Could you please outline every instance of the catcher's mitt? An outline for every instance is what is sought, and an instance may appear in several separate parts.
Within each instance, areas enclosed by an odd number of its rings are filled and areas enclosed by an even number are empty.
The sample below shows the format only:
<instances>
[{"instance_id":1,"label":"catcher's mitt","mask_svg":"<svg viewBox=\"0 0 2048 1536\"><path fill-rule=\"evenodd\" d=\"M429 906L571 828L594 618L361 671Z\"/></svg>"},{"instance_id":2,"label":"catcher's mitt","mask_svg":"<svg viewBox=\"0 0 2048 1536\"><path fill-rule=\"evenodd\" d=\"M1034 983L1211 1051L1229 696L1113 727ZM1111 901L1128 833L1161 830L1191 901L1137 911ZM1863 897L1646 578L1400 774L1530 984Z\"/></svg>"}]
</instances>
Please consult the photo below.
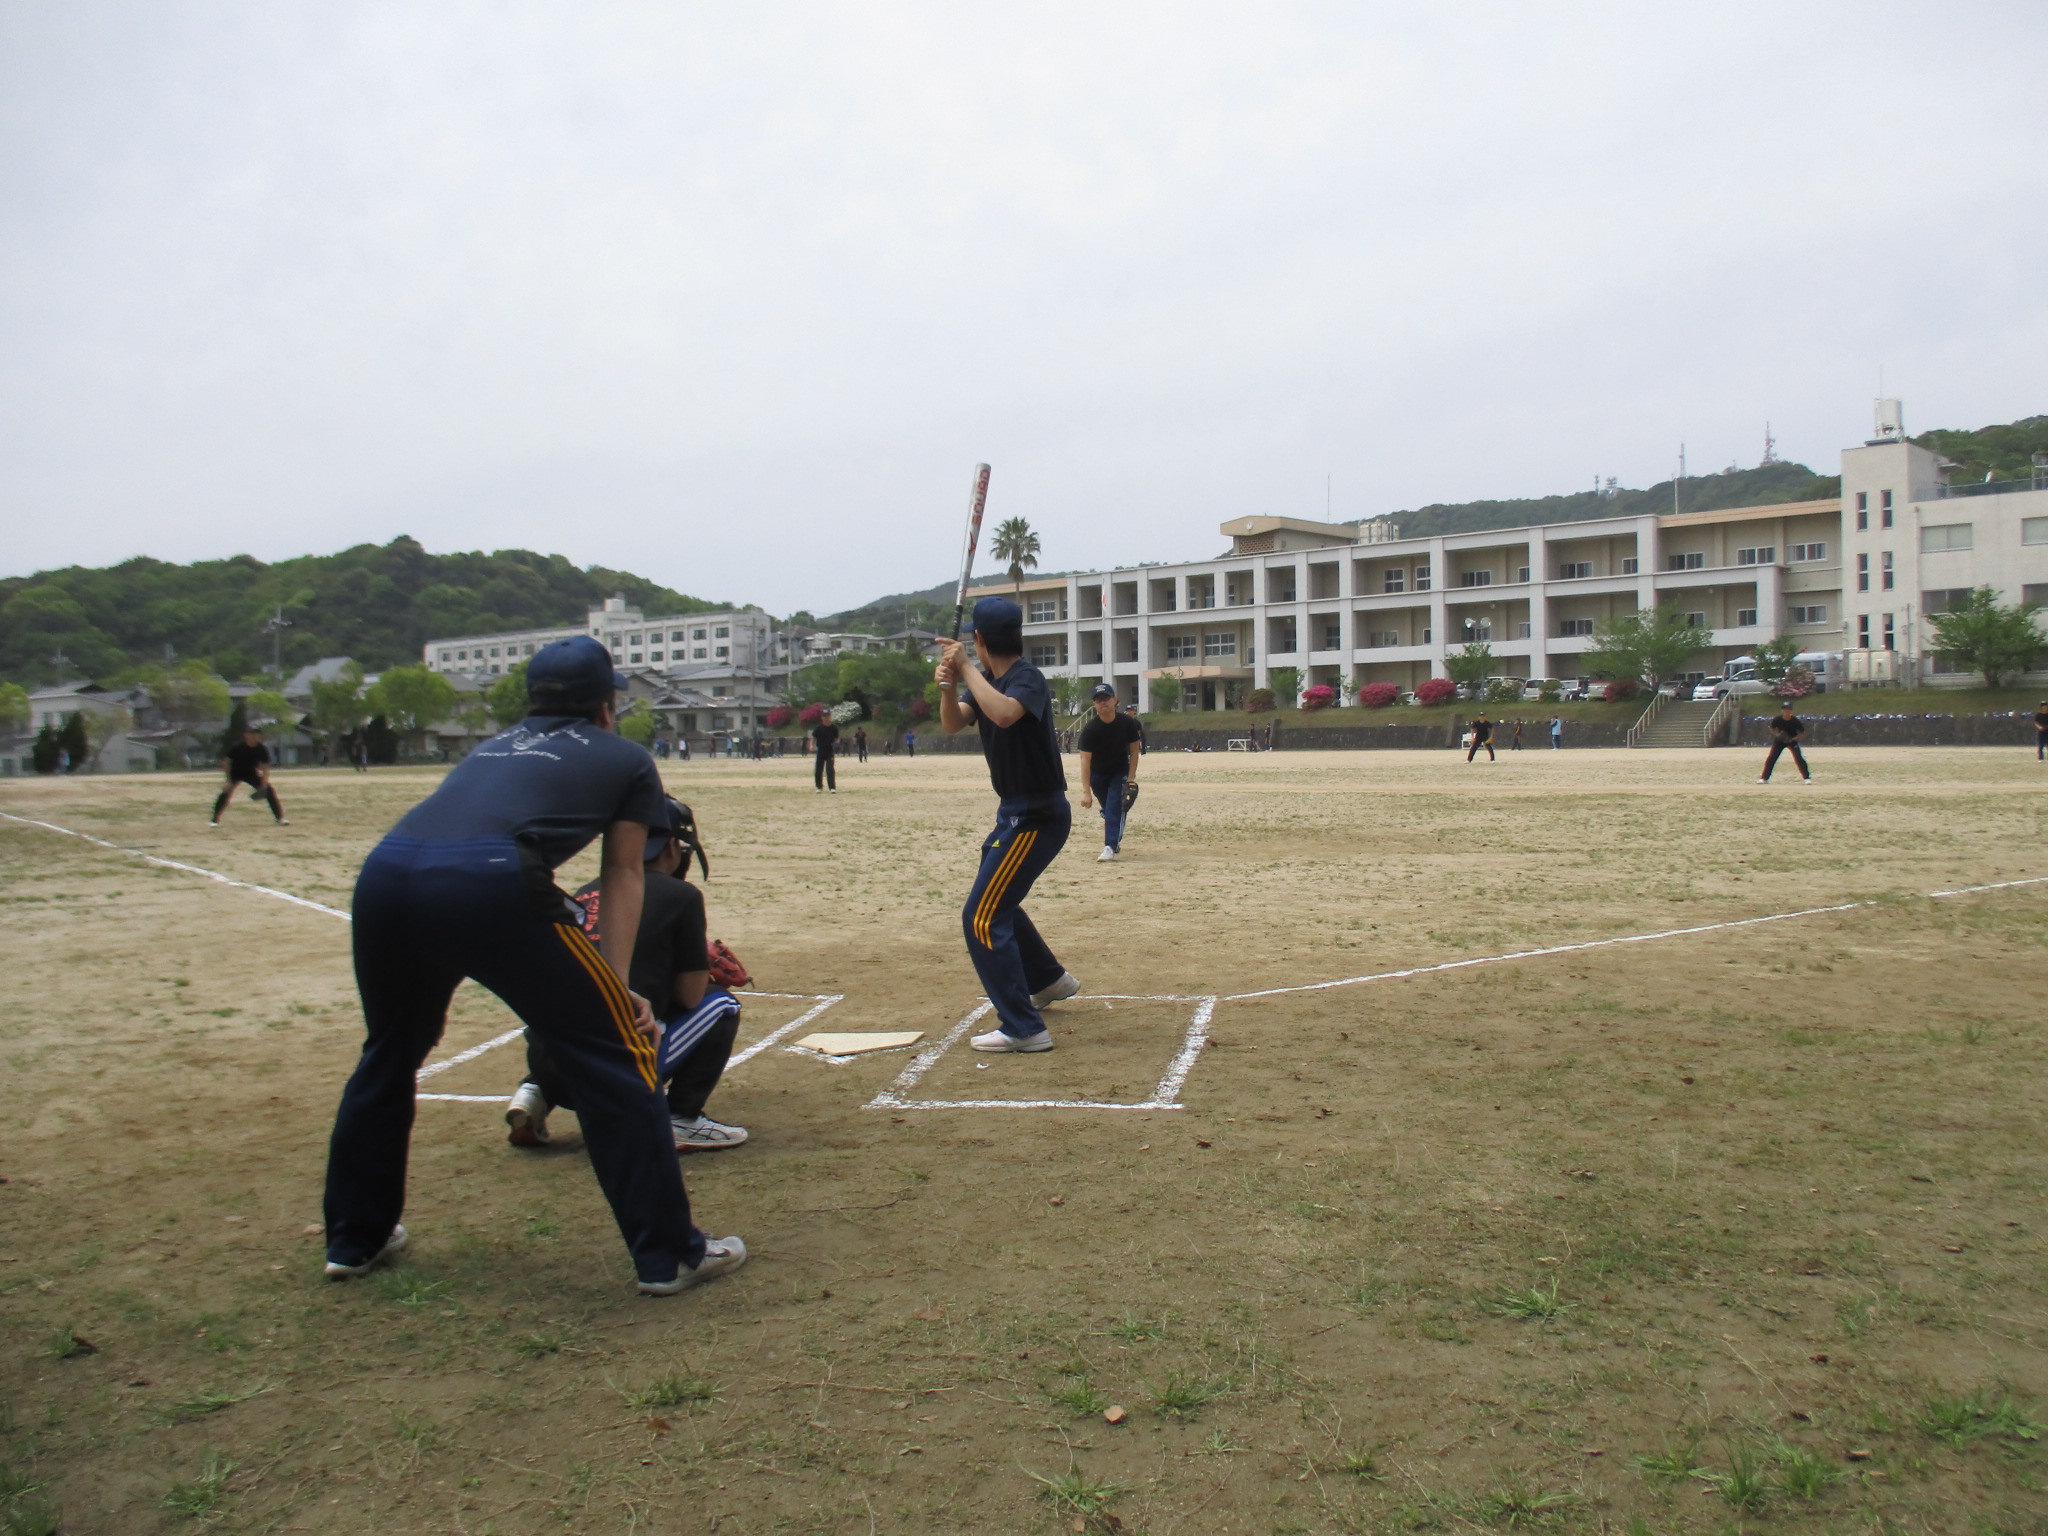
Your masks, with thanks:
<instances>
[{"instance_id":1,"label":"catcher's mitt","mask_svg":"<svg viewBox=\"0 0 2048 1536\"><path fill-rule=\"evenodd\" d=\"M752 983L752 978L744 965L729 947L721 941L713 940L707 946L708 950L710 977L714 984L728 988L748 986Z\"/></svg>"},{"instance_id":2,"label":"catcher's mitt","mask_svg":"<svg viewBox=\"0 0 2048 1536\"><path fill-rule=\"evenodd\" d=\"M1135 804L1139 796L1140 785L1135 781L1126 780L1124 790L1124 809L1127 813Z\"/></svg>"}]
</instances>

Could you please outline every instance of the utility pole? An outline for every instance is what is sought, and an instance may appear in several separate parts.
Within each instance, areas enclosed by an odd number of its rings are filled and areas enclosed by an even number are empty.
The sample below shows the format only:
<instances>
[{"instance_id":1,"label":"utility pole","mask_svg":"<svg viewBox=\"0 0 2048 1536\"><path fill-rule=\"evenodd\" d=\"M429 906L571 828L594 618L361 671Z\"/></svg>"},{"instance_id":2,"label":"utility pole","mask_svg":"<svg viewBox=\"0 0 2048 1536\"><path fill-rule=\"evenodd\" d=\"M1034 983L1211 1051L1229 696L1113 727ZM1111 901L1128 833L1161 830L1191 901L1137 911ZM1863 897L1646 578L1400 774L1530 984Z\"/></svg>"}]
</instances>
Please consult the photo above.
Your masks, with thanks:
<instances>
[{"instance_id":1,"label":"utility pole","mask_svg":"<svg viewBox=\"0 0 2048 1536\"><path fill-rule=\"evenodd\" d=\"M1673 494L1673 511L1675 515L1681 511L1681 484L1686 475L1686 446L1682 441L1679 450L1679 458L1677 476L1674 481Z\"/></svg>"},{"instance_id":2,"label":"utility pole","mask_svg":"<svg viewBox=\"0 0 2048 1536\"><path fill-rule=\"evenodd\" d=\"M276 607L273 617L264 622L263 630L271 635L273 642L273 665L271 669L281 683L283 677L281 663L281 643L283 630L293 627L293 622L283 618L281 604Z\"/></svg>"}]
</instances>

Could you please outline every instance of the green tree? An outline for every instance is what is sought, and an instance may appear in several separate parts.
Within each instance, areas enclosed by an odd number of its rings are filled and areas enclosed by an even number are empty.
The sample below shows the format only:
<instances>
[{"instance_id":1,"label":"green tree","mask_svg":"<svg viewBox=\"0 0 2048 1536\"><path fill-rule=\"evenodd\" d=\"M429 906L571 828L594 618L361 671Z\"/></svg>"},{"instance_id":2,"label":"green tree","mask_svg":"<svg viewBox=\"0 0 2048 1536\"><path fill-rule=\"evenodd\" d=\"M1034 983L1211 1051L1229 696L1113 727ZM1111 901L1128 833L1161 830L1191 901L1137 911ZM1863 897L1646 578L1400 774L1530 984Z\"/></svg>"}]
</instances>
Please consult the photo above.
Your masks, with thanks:
<instances>
[{"instance_id":1,"label":"green tree","mask_svg":"<svg viewBox=\"0 0 2048 1536\"><path fill-rule=\"evenodd\" d=\"M369 708L387 719L391 727L402 737L412 737L415 750L424 751L424 734L432 726L450 718L456 708L457 693L447 678L419 663L390 668L369 690L365 700Z\"/></svg>"},{"instance_id":2,"label":"green tree","mask_svg":"<svg viewBox=\"0 0 2048 1536\"><path fill-rule=\"evenodd\" d=\"M1487 677L1494 673L1496 660L1489 645L1483 642L1473 642L1448 655L1445 663L1446 673L1469 698L1478 699Z\"/></svg>"},{"instance_id":3,"label":"green tree","mask_svg":"<svg viewBox=\"0 0 2048 1536\"><path fill-rule=\"evenodd\" d=\"M1755 648L1753 654L1758 680L1774 688L1784 683L1794 666L1800 649L1798 638L1790 636L1780 636Z\"/></svg>"},{"instance_id":4,"label":"green tree","mask_svg":"<svg viewBox=\"0 0 2048 1536\"><path fill-rule=\"evenodd\" d=\"M493 720L500 728L507 729L519 723L528 714L528 701L525 681L528 662L520 660L492 685L487 696L487 704Z\"/></svg>"},{"instance_id":5,"label":"green tree","mask_svg":"<svg viewBox=\"0 0 2048 1536\"><path fill-rule=\"evenodd\" d=\"M1303 674L1300 668L1289 666L1272 669L1269 675L1271 691L1279 705L1290 708L1295 707L1303 684Z\"/></svg>"},{"instance_id":6,"label":"green tree","mask_svg":"<svg viewBox=\"0 0 2048 1536\"><path fill-rule=\"evenodd\" d=\"M1096 680L1091 678L1067 676L1061 676L1050 679L1057 712L1063 715L1079 714L1089 708Z\"/></svg>"},{"instance_id":7,"label":"green tree","mask_svg":"<svg viewBox=\"0 0 2048 1536\"><path fill-rule=\"evenodd\" d=\"M657 721L651 710L636 702L617 721L618 734L645 748L651 746L655 733Z\"/></svg>"},{"instance_id":8,"label":"green tree","mask_svg":"<svg viewBox=\"0 0 2048 1536\"><path fill-rule=\"evenodd\" d=\"M260 689L248 696L246 703L248 718L259 724L281 724L294 720L295 713L290 702L282 693L269 689Z\"/></svg>"},{"instance_id":9,"label":"green tree","mask_svg":"<svg viewBox=\"0 0 2048 1536\"><path fill-rule=\"evenodd\" d=\"M1027 520L1021 517L1011 517L997 524L990 549L994 558L1006 564L1008 573L1021 600L1021 587L1026 568L1036 569L1041 548L1040 538L1030 527Z\"/></svg>"},{"instance_id":10,"label":"green tree","mask_svg":"<svg viewBox=\"0 0 2048 1536\"><path fill-rule=\"evenodd\" d=\"M66 720L58 736L59 746L67 756L66 773L77 773L89 766L92 760L92 751L83 711L75 711Z\"/></svg>"},{"instance_id":11,"label":"green tree","mask_svg":"<svg viewBox=\"0 0 2048 1536\"><path fill-rule=\"evenodd\" d=\"M1581 661L1592 675L1639 680L1653 688L1663 679L1675 675L1699 648L1704 637L1702 632L1689 626L1675 600L1648 611L1641 610L1604 622L1596 631L1593 644L1584 651Z\"/></svg>"},{"instance_id":12,"label":"green tree","mask_svg":"<svg viewBox=\"0 0 2048 1536\"><path fill-rule=\"evenodd\" d=\"M912 703L928 697L935 706L932 663L919 653L885 648L837 656L801 669L793 678L783 697L798 709L814 703L830 706L849 701L861 704L869 716L893 728L908 719Z\"/></svg>"},{"instance_id":13,"label":"green tree","mask_svg":"<svg viewBox=\"0 0 2048 1536\"><path fill-rule=\"evenodd\" d=\"M1177 712L1181 709L1184 701L1183 680L1179 672L1168 670L1151 680L1150 688L1153 711L1163 713Z\"/></svg>"},{"instance_id":14,"label":"green tree","mask_svg":"<svg viewBox=\"0 0 2048 1536\"><path fill-rule=\"evenodd\" d=\"M0 682L0 731L17 732L24 730L30 721L32 712L26 690L18 684L10 682Z\"/></svg>"},{"instance_id":15,"label":"green tree","mask_svg":"<svg viewBox=\"0 0 2048 1536\"><path fill-rule=\"evenodd\" d=\"M1984 585L1944 613L1932 616L1936 655L1952 667L1959 665L1980 674L1988 687L1998 687L2006 679L2031 668L2047 642L2035 620L2041 605L2028 602L2001 606L1993 589Z\"/></svg>"},{"instance_id":16,"label":"green tree","mask_svg":"<svg viewBox=\"0 0 2048 1536\"><path fill-rule=\"evenodd\" d=\"M46 721L38 732L31 749L31 763L35 772L41 775L55 774L59 763L62 750L57 730Z\"/></svg>"},{"instance_id":17,"label":"green tree","mask_svg":"<svg viewBox=\"0 0 2048 1536\"><path fill-rule=\"evenodd\" d=\"M311 720L314 728L331 739L337 739L360 729L368 715L363 696L364 673L360 666L351 661L340 669L332 680L314 679L311 684Z\"/></svg>"}]
</instances>

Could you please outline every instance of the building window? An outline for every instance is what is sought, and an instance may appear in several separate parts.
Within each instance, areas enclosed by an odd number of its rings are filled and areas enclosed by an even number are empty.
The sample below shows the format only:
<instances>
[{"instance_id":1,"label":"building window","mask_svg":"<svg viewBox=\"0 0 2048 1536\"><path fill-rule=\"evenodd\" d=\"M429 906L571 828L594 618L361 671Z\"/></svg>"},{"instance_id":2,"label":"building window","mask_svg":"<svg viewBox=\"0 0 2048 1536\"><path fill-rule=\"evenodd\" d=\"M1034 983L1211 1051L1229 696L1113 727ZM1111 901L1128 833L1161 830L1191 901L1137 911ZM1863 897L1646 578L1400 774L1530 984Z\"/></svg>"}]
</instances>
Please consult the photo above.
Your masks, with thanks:
<instances>
[{"instance_id":1,"label":"building window","mask_svg":"<svg viewBox=\"0 0 2048 1536\"><path fill-rule=\"evenodd\" d=\"M527 656L533 655L535 650L535 643L526 643L523 647L523 654Z\"/></svg>"},{"instance_id":2,"label":"building window","mask_svg":"<svg viewBox=\"0 0 2048 1536\"><path fill-rule=\"evenodd\" d=\"M1563 563L1559 569L1559 580L1587 579L1593 575L1593 566L1591 561Z\"/></svg>"},{"instance_id":3,"label":"building window","mask_svg":"<svg viewBox=\"0 0 2048 1536\"><path fill-rule=\"evenodd\" d=\"M1195 659L1199 653L1199 644L1198 637L1192 634L1166 636L1166 656L1169 661Z\"/></svg>"},{"instance_id":4,"label":"building window","mask_svg":"<svg viewBox=\"0 0 2048 1536\"><path fill-rule=\"evenodd\" d=\"M1932 616L1945 613L1969 598L1972 589L1966 588L1924 590L1922 596L1922 611L1925 616Z\"/></svg>"},{"instance_id":5,"label":"building window","mask_svg":"<svg viewBox=\"0 0 2048 1536\"><path fill-rule=\"evenodd\" d=\"M1423 592L1431 590L1432 578L1431 566L1424 564L1413 568L1413 592Z\"/></svg>"},{"instance_id":6,"label":"building window","mask_svg":"<svg viewBox=\"0 0 2048 1536\"><path fill-rule=\"evenodd\" d=\"M1684 616L1686 627L1691 628L1708 628L1707 615L1703 612L1686 612Z\"/></svg>"},{"instance_id":7,"label":"building window","mask_svg":"<svg viewBox=\"0 0 2048 1536\"><path fill-rule=\"evenodd\" d=\"M701 641L707 638L706 631L701 628L695 628L690 633L690 638L694 641Z\"/></svg>"},{"instance_id":8,"label":"building window","mask_svg":"<svg viewBox=\"0 0 2048 1536\"><path fill-rule=\"evenodd\" d=\"M1969 523L1923 526L1921 533L1921 548L1923 553L1930 553L1971 550L1973 546L1973 525Z\"/></svg>"},{"instance_id":9,"label":"building window","mask_svg":"<svg viewBox=\"0 0 2048 1536\"><path fill-rule=\"evenodd\" d=\"M714 686L712 690L712 694L714 698L729 698L730 690L729 686Z\"/></svg>"},{"instance_id":10,"label":"building window","mask_svg":"<svg viewBox=\"0 0 2048 1536\"><path fill-rule=\"evenodd\" d=\"M1386 648L1399 646L1403 643L1399 631L1371 631L1367 644L1372 648Z\"/></svg>"},{"instance_id":11,"label":"building window","mask_svg":"<svg viewBox=\"0 0 2048 1536\"><path fill-rule=\"evenodd\" d=\"M656 650L648 653L650 662L659 662L663 660L663 651Z\"/></svg>"},{"instance_id":12,"label":"building window","mask_svg":"<svg viewBox=\"0 0 2048 1536\"><path fill-rule=\"evenodd\" d=\"M1417 643L1426 646L1433 643L1433 628L1428 625L1424 625L1420 632Z\"/></svg>"},{"instance_id":13,"label":"building window","mask_svg":"<svg viewBox=\"0 0 2048 1536\"><path fill-rule=\"evenodd\" d=\"M1889 651L1895 649L1894 615L1886 612L1883 616L1883 648Z\"/></svg>"},{"instance_id":14,"label":"building window","mask_svg":"<svg viewBox=\"0 0 2048 1536\"><path fill-rule=\"evenodd\" d=\"M693 647L691 654L693 659L702 661L706 658L706 649L702 646Z\"/></svg>"},{"instance_id":15,"label":"building window","mask_svg":"<svg viewBox=\"0 0 2048 1536\"><path fill-rule=\"evenodd\" d=\"M1858 648L1865 649L1870 648L1870 620L1868 615L1859 615L1857 621Z\"/></svg>"},{"instance_id":16,"label":"building window","mask_svg":"<svg viewBox=\"0 0 2048 1536\"><path fill-rule=\"evenodd\" d=\"M1704 553L1697 552L1681 554L1671 554L1667 556L1667 569L1673 571L1695 570L1704 568Z\"/></svg>"},{"instance_id":17,"label":"building window","mask_svg":"<svg viewBox=\"0 0 2048 1536\"><path fill-rule=\"evenodd\" d=\"M1033 598L1029 604L1029 622L1040 623L1057 621L1059 604L1056 599L1043 599Z\"/></svg>"},{"instance_id":18,"label":"building window","mask_svg":"<svg viewBox=\"0 0 2048 1536\"><path fill-rule=\"evenodd\" d=\"M1531 572L1529 566L1522 566L1518 568L1517 582L1525 584L1529 581Z\"/></svg>"},{"instance_id":19,"label":"building window","mask_svg":"<svg viewBox=\"0 0 2048 1536\"><path fill-rule=\"evenodd\" d=\"M1269 601L1276 603L1290 603L1297 600L1297 569L1290 566L1269 571L1267 575Z\"/></svg>"},{"instance_id":20,"label":"building window","mask_svg":"<svg viewBox=\"0 0 2048 1536\"><path fill-rule=\"evenodd\" d=\"M1490 586L1493 578L1491 570L1473 570L1460 573L1460 586L1466 588Z\"/></svg>"},{"instance_id":21,"label":"building window","mask_svg":"<svg viewBox=\"0 0 2048 1536\"><path fill-rule=\"evenodd\" d=\"M1289 618L1279 622L1276 628L1271 649L1281 654L1293 654L1298 648L1298 638L1296 620Z\"/></svg>"},{"instance_id":22,"label":"building window","mask_svg":"<svg viewBox=\"0 0 2048 1536\"><path fill-rule=\"evenodd\" d=\"M1774 564L1776 560L1776 550L1774 546L1738 549L1738 565L1765 565Z\"/></svg>"},{"instance_id":23,"label":"building window","mask_svg":"<svg viewBox=\"0 0 2048 1536\"><path fill-rule=\"evenodd\" d=\"M1758 612L1755 608L1737 609L1736 622L1737 627L1752 627L1756 625Z\"/></svg>"},{"instance_id":24,"label":"building window","mask_svg":"<svg viewBox=\"0 0 2048 1536\"><path fill-rule=\"evenodd\" d=\"M2023 584L2021 591L2021 599L2023 603L2033 604L2042 607L2048 607L2048 583Z\"/></svg>"},{"instance_id":25,"label":"building window","mask_svg":"<svg viewBox=\"0 0 2048 1536\"><path fill-rule=\"evenodd\" d=\"M1531 621L1517 621L1514 626L1514 638L1526 639L1531 637Z\"/></svg>"},{"instance_id":26,"label":"building window","mask_svg":"<svg viewBox=\"0 0 2048 1536\"><path fill-rule=\"evenodd\" d=\"M713 639L728 639L730 636L730 630L728 626L719 626L714 629Z\"/></svg>"},{"instance_id":27,"label":"building window","mask_svg":"<svg viewBox=\"0 0 2048 1536\"><path fill-rule=\"evenodd\" d=\"M1881 590L1893 590L1895 586L1894 559L1892 552L1886 551L1881 553Z\"/></svg>"},{"instance_id":28,"label":"building window","mask_svg":"<svg viewBox=\"0 0 2048 1536\"><path fill-rule=\"evenodd\" d=\"M1870 590L1869 565L1869 555L1865 553L1859 553L1856 558L1856 590L1861 592Z\"/></svg>"},{"instance_id":29,"label":"building window","mask_svg":"<svg viewBox=\"0 0 2048 1536\"><path fill-rule=\"evenodd\" d=\"M1491 618L1469 618L1462 621L1462 626L1467 643L1489 642L1493 636L1493 626Z\"/></svg>"},{"instance_id":30,"label":"building window","mask_svg":"<svg viewBox=\"0 0 2048 1536\"><path fill-rule=\"evenodd\" d=\"M1401 568L1389 568L1383 574L1383 593L1398 594L1405 592L1406 580L1406 572ZM2048 523L2048 519L2041 519L2043 523Z\"/></svg>"},{"instance_id":31,"label":"building window","mask_svg":"<svg viewBox=\"0 0 2048 1536\"><path fill-rule=\"evenodd\" d=\"M1594 620L1590 618L1574 618L1561 621L1559 633L1563 637L1591 637L1594 631Z\"/></svg>"},{"instance_id":32,"label":"building window","mask_svg":"<svg viewBox=\"0 0 2048 1536\"><path fill-rule=\"evenodd\" d=\"M439 654L439 659L441 663L446 664L451 661L451 655L450 651L444 649Z\"/></svg>"},{"instance_id":33,"label":"building window","mask_svg":"<svg viewBox=\"0 0 2048 1536\"><path fill-rule=\"evenodd\" d=\"M1824 561L1828 554L1828 545L1824 542L1814 542L1790 546L1789 557L1792 562L1803 562Z\"/></svg>"},{"instance_id":34,"label":"building window","mask_svg":"<svg viewBox=\"0 0 2048 1536\"><path fill-rule=\"evenodd\" d=\"M628 646L637 646L643 643L641 633L629 633L626 638Z\"/></svg>"},{"instance_id":35,"label":"building window","mask_svg":"<svg viewBox=\"0 0 2048 1536\"><path fill-rule=\"evenodd\" d=\"M1621 565L1621 573L1625 575L1635 575L1639 573L1640 565L1639 559L1636 555L1622 558Z\"/></svg>"},{"instance_id":36,"label":"building window","mask_svg":"<svg viewBox=\"0 0 2048 1536\"><path fill-rule=\"evenodd\" d=\"M1342 641L1341 622L1333 620L1325 622L1322 632L1322 650L1340 650Z\"/></svg>"},{"instance_id":37,"label":"building window","mask_svg":"<svg viewBox=\"0 0 2048 1536\"><path fill-rule=\"evenodd\" d=\"M501 656L501 651L499 647L494 646L489 649L489 656L492 658L497 658Z\"/></svg>"},{"instance_id":38,"label":"building window","mask_svg":"<svg viewBox=\"0 0 2048 1536\"><path fill-rule=\"evenodd\" d=\"M717 659L725 659L729 657L730 649L728 646L718 646L714 648L714 657Z\"/></svg>"},{"instance_id":39,"label":"building window","mask_svg":"<svg viewBox=\"0 0 2048 1536\"><path fill-rule=\"evenodd\" d=\"M1893 492L1888 489L1881 492L1881 527L1888 529L1893 526Z\"/></svg>"},{"instance_id":40,"label":"building window","mask_svg":"<svg viewBox=\"0 0 2048 1536\"><path fill-rule=\"evenodd\" d=\"M1822 604L1800 606L1796 605L1788 609L1790 622L1794 624L1819 624L1827 622L1829 615L1828 607Z\"/></svg>"},{"instance_id":41,"label":"building window","mask_svg":"<svg viewBox=\"0 0 2048 1536\"><path fill-rule=\"evenodd\" d=\"M1041 668L1057 666L1057 648L1054 644L1043 642L1034 642L1029 649L1029 660L1033 666Z\"/></svg>"},{"instance_id":42,"label":"building window","mask_svg":"<svg viewBox=\"0 0 2048 1536\"><path fill-rule=\"evenodd\" d=\"M2023 518L2021 524L2021 542L2025 545L2039 545L2048 544L2048 517Z\"/></svg>"},{"instance_id":43,"label":"building window","mask_svg":"<svg viewBox=\"0 0 2048 1536\"><path fill-rule=\"evenodd\" d=\"M1238 635L1233 631L1212 633L1203 635L1203 653L1206 658L1233 657L1237 654Z\"/></svg>"}]
</instances>

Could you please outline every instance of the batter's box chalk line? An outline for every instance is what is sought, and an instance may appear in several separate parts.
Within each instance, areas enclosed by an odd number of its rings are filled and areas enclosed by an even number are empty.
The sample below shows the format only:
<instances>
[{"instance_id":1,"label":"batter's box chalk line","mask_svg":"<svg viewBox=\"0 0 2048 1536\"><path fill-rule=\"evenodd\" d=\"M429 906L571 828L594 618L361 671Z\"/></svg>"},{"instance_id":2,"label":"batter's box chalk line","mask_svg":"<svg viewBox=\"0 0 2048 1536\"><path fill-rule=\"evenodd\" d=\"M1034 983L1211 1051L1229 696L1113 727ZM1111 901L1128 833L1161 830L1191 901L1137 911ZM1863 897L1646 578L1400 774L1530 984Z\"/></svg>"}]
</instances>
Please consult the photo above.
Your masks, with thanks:
<instances>
[{"instance_id":1,"label":"batter's box chalk line","mask_svg":"<svg viewBox=\"0 0 2048 1536\"><path fill-rule=\"evenodd\" d=\"M734 995L745 998L780 999L809 999L813 1005L797 1017L731 1057L725 1069L728 1073L823 1015L830 1008L844 999L844 994L777 993L736 990ZM421 1082L520 1038L524 1028L516 1028L445 1059L423 1066L417 1074ZM508 1095L478 1095L420 1092L415 1096L422 1101L470 1103L502 1103Z\"/></svg>"},{"instance_id":2,"label":"batter's box chalk line","mask_svg":"<svg viewBox=\"0 0 2048 1536\"><path fill-rule=\"evenodd\" d=\"M897 1110L986 1109L1178 1110L1184 1107L1177 1098L1206 1042L1218 997L1173 995L1146 996L1098 995L1085 1000L1093 1002L1193 1002L1195 1006L1181 1044L1149 1098L1139 1102L1120 1102L1052 1099L1030 1100L985 1099L961 1100L914 1099L906 1096L956 1043L993 1010L993 1005L985 999L937 1041L921 1050L898 1077L864 1107Z\"/></svg>"}]
</instances>

